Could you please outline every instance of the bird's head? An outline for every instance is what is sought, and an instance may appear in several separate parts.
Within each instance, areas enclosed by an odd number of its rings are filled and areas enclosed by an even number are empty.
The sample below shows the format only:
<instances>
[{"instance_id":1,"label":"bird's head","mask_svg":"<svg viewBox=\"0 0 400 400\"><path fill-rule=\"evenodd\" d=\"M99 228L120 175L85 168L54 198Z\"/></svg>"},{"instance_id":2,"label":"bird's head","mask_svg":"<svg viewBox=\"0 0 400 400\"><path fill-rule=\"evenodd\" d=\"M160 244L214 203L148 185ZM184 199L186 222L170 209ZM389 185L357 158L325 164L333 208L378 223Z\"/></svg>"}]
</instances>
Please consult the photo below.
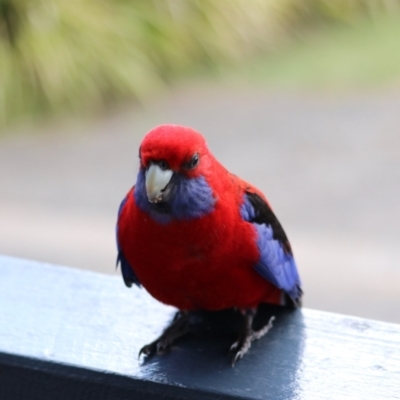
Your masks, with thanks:
<instances>
[{"instance_id":1,"label":"bird's head","mask_svg":"<svg viewBox=\"0 0 400 400\"><path fill-rule=\"evenodd\" d=\"M137 204L143 209L159 219L159 214L173 217L180 219L201 216L208 212L212 209L215 202L210 188L205 177L211 158L205 140L201 134L190 128L176 125L162 125L152 129L144 138L139 149L140 169L135 191Z\"/></svg>"}]
</instances>

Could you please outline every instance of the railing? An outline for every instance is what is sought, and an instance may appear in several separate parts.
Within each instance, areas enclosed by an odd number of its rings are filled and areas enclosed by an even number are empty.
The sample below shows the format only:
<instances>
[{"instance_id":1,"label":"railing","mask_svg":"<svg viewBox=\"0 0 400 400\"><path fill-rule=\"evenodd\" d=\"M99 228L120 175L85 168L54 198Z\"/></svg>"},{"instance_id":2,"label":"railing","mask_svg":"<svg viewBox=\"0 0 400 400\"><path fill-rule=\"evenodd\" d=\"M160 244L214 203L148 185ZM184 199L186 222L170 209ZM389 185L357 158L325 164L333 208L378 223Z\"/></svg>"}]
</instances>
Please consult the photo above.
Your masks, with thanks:
<instances>
[{"instance_id":1,"label":"railing","mask_svg":"<svg viewBox=\"0 0 400 400\"><path fill-rule=\"evenodd\" d=\"M0 256L0 400L6 400L157 399L385 399L400 398L400 325L380 322L306 309L290 312L278 311L274 327L264 338L254 343L249 353L232 368L227 350L235 337L233 326L236 317L230 312L207 315L199 314L199 321L192 334L181 340L166 355L138 361L139 348L157 336L173 314L173 309L157 303L143 290L125 288L120 278L80 270Z\"/></svg>"}]
</instances>

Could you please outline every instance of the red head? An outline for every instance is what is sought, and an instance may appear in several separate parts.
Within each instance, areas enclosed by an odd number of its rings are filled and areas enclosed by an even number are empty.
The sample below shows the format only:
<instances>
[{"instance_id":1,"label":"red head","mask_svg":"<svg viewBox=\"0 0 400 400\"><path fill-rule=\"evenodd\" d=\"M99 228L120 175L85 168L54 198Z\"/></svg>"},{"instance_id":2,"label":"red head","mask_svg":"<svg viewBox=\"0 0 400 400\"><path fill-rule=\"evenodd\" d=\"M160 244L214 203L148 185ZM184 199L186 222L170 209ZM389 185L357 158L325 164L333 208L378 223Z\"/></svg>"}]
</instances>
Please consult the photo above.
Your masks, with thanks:
<instances>
[{"instance_id":1,"label":"red head","mask_svg":"<svg viewBox=\"0 0 400 400\"><path fill-rule=\"evenodd\" d=\"M201 169L202 159L204 155L209 154L205 139L202 135L191 128L177 125L168 124L158 126L147 133L142 142L140 150L141 166L145 168L149 167L151 163L158 163L164 168L193 177L198 176Z\"/></svg>"},{"instance_id":2,"label":"red head","mask_svg":"<svg viewBox=\"0 0 400 400\"><path fill-rule=\"evenodd\" d=\"M176 125L161 125L150 131L143 139L140 150L141 168L145 175L145 182L147 197L151 203L157 203L164 202L172 195L174 183L180 177L185 177L189 179L196 178L207 175L212 158L207 147L205 140L201 134L190 128Z\"/></svg>"}]
</instances>

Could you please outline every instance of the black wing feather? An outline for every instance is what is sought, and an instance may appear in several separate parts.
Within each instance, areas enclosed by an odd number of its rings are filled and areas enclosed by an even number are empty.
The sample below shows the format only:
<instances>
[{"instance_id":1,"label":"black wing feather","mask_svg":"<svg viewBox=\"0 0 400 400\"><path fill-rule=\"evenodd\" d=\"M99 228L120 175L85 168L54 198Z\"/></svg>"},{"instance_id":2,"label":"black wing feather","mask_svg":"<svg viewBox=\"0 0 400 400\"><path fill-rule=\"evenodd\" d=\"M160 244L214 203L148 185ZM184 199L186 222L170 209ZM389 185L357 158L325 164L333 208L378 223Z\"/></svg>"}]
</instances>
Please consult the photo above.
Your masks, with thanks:
<instances>
[{"instance_id":1,"label":"black wing feather","mask_svg":"<svg viewBox=\"0 0 400 400\"><path fill-rule=\"evenodd\" d=\"M265 224L271 226L273 231L273 238L281 242L285 251L289 254L293 255L290 243L286 234L282 226L270 207L259 195L253 192L246 192L247 197L253 207L255 211L255 217L249 222L254 222L260 224Z\"/></svg>"},{"instance_id":2,"label":"black wing feather","mask_svg":"<svg viewBox=\"0 0 400 400\"><path fill-rule=\"evenodd\" d=\"M117 260L117 268L120 263L122 275L124 282L127 287L132 287L132 284L136 284L139 287L141 287L141 284L139 280L122 252L123 251L119 251L118 253Z\"/></svg>"}]
</instances>

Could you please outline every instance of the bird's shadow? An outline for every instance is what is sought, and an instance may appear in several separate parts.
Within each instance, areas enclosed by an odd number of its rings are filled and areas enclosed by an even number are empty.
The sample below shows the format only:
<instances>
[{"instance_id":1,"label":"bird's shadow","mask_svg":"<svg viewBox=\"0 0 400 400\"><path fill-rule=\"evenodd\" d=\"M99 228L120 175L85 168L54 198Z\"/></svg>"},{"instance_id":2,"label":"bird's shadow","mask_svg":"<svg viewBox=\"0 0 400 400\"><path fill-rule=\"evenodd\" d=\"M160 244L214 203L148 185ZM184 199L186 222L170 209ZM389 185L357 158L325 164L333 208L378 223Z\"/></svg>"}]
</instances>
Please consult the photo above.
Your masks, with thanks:
<instances>
[{"instance_id":1,"label":"bird's shadow","mask_svg":"<svg viewBox=\"0 0 400 400\"><path fill-rule=\"evenodd\" d=\"M190 326L188 334L176 340L172 346L166 353L161 356L157 355L145 356L141 358L141 365L144 366L151 364L160 364L172 362L178 357L195 357L198 364L203 362L207 364L211 362L223 363L230 368L232 355L229 352L230 347L237 339L238 334L242 321L242 317L238 311L233 309L218 311L193 311L189 312L189 320ZM295 316L297 320L301 315L300 311L291 309L284 307L265 304L261 304L253 323L253 328L257 330L266 325L270 321L271 316L275 316L274 326L266 336L253 344L249 354L244 355L244 360L248 359L260 346L264 346L266 342L270 342L276 339L277 331L281 332L282 328Z\"/></svg>"},{"instance_id":2,"label":"bird's shadow","mask_svg":"<svg viewBox=\"0 0 400 400\"><path fill-rule=\"evenodd\" d=\"M191 332L176 342L168 353L162 356L153 356L144 359L141 367L143 375L176 386L183 387L205 392L211 392L248 398L278 398L284 392L286 398L292 398L298 385L302 357L306 337L301 309L292 310L278 306L262 305L254 322L255 329L267 324L272 314L276 317L273 328L261 339L254 342L248 353L232 367L232 354L228 352L230 347L237 338L241 317L236 310L228 310L215 312L199 311L190 313L191 323Z\"/></svg>"}]
</instances>

